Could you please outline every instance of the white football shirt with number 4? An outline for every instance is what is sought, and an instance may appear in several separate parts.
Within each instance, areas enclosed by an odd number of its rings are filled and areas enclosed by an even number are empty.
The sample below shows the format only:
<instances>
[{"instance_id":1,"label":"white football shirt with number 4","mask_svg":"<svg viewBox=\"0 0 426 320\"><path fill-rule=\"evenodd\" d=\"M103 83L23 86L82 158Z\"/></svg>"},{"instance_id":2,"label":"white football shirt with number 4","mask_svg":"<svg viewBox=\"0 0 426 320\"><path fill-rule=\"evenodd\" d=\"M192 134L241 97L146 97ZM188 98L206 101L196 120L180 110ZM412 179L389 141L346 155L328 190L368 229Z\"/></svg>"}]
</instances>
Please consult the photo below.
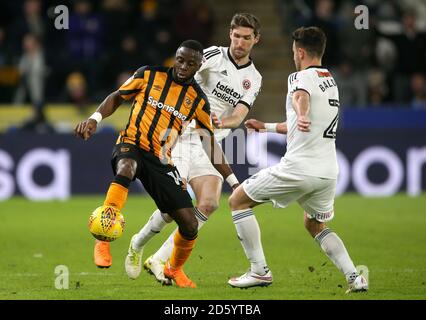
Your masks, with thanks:
<instances>
[{"instance_id":1,"label":"white football shirt with number 4","mask_svg":"<svg viewBox=\"0 0 426 320\"><path fill-rule=\"evenodd\" d=\"M338 121L339 101L339 95L336 83L328 69L318 66L313 66L304 70L297 72L291 74L288 79L288 90L286 103L287 121L288 130L287 137L287 151L281 161L286 171L303 175L332 179L337 179L338 171L335 142ZM310 132L302 132L297 129L297 117L292 104L292 98L295 91L303 90L309 94L309 98L310 108L308 116L311 122L310 128Z\"/></svg>"}]
</instances>

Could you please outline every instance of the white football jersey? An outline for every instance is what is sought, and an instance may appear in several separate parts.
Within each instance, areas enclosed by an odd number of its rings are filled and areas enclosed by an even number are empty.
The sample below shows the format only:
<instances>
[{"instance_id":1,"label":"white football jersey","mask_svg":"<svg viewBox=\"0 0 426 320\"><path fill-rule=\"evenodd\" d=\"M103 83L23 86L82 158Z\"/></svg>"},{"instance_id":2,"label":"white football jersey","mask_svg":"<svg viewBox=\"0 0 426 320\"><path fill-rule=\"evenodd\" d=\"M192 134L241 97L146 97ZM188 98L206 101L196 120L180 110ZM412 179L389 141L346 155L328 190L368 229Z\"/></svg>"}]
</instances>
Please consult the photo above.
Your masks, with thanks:
<instances>
[{"instance_id":1,"label":"white football jersey","mask_svg":"<svg viewBox=\"0 0 426 320\"><path fill-rule=\"evenodd\" d=\"M251 59L247 64L240 66L237 65L230 55L228 47L221 47L213 46L204 50L203 64L195 76L196 80L206 95L209 101L211 109L219 118L225 117L231 115L235 106L239 103L246 105L250 110L261 88L262 77L255 67ZM215 136L218 141L222 140L230 133L231 129L215 129ZM191 132L195 126L192 123L186 132Z\"/></svg>"},{"instance_id":2,"label":"white football jersey","mask_svg":"<svg viewBox=\"0 0 426 320\"><path fill-rule=\"evenodd\" d=\"M338 171L335 142L338 121L339 101L339 97L337 85L330 72L325 68L317 66L312 66L304 70L297 72L291 74L288 79L288 89L286 105L288 133L287 134L287 151L281 161L285 169L289 172L310 176L333 179L337 179ZM302 132L297 129L297 117L292 104L293 93L298 90L305 90L310 96L310 108L308 116L311 122L310 128L310 132Z\"/></svg>"}]
</instances>

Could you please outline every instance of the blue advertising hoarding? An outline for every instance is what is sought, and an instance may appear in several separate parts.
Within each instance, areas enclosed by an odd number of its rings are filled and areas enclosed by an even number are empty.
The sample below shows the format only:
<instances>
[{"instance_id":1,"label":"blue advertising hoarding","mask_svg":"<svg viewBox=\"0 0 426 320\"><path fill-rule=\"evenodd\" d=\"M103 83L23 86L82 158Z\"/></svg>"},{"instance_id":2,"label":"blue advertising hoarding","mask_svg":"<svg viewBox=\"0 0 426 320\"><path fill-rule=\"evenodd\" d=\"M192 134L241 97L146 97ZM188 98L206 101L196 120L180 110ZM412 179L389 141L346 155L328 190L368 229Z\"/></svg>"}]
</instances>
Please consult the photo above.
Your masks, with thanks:
<instances>
[{"instance_id":1,"label":"blue advertising hoarding","mask_svg":"<svg viewBox=\"0 0 426 320\"><path fill-rule=\"evenodd\" d=\"M113 133L99 133L87 141L83 141L70 134L39 135L27 133L14 133L0 136L0 200L4 200L16 195L21 195L34 200L66 199L76 194L104 194L113 178L110 162L113 147L117 136ZM339 131L336 143L340 171L337 189L337 195L347 192L356 192L365 196L390 196L398 192L404 192L415 197L426 189L426 129L348 130ZM247 134L245 130L237 129L222 144L226 155L240 181L262 169L278 162L285 151L285 136L277 134L253 133ZM132 185L131 192L145 192L138 181ZM224 190L229 191L225 183Z\"/></svg>"}]
</instances>

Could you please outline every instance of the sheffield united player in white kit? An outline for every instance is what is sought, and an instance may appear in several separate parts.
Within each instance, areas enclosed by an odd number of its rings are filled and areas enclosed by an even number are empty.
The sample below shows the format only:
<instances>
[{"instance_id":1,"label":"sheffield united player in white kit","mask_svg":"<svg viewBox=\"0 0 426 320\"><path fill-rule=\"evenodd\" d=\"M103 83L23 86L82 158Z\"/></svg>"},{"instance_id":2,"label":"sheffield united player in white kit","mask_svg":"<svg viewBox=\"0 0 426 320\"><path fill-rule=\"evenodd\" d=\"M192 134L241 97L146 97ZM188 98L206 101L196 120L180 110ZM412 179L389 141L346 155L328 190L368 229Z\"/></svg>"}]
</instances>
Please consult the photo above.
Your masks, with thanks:
<instances>
[{"instance_id":1,"label":"sheffield united player in white kit","mask_svg":"<svg viewBox=\"0 0 426 320\"><path fill-rule=\"evenodd\" d=\"M349 286L347 292L364 291L369 288L366 279L358 273L342 241L337 234L327 227L325 223L333 218L335 190L338 171L335 142L339 105L338 89L330 72L320 65L326 43L326 37L322 30L316 27L301 28L293 33L293 46L294 60L297 71L288 77L288 91L286 103L287 122L279 123L264 123L254 119L246 121L246 127L252 129L262 129L287 134L287 150L279 164L262 170L242 183L232 194L229 201L236 230L246 255L251 264L250 270L240 277L232 278L227 282L232 286L243 288L254 286L266 286L272 283L272 274L267 265L261 242L260 230L252 208L265 202L272 202L275 207L283 208L296 200L304 210L304 224L307 230L330 259L345 276Z\"/></svg>"},{"instance_id":2,"label":"sheffield united player in white kit","mask_svg":"<svg viewBox=\"0 0 426 320\"><path fill-rule=\"evenodd\" d=\"M214 132L216 138L219 142L228 135L232 128L237 128L243 121L253 104L261 88L262 77L255 67L250 57L250 53L253 47L259 40L260 25L258 19L250 13L237 13L232 19L230 27L230 47L221 47L213 46L204 50L204 62L194 78L207 96L210 103L212 121L216 128ZM178 169L183 180L190 184L196 198L196 215L199 230L212 213L217 209L222 188L223 178L212 165L201 144L200 137L191 123L179 140L172 152L172 160ZM171 220L166 213L156 210L147 223L132 239L125 263L126 272L130 278L135 279L141 274L141 261L144 245ZM175 230L156 253L145 260L144 267L164 284L170 284L169 280L165 278L163 273L164 263L172 253ZM232 175L226 179L231 187L236 188L239 184L236 176Z\"/></svg>"}]
</instances>

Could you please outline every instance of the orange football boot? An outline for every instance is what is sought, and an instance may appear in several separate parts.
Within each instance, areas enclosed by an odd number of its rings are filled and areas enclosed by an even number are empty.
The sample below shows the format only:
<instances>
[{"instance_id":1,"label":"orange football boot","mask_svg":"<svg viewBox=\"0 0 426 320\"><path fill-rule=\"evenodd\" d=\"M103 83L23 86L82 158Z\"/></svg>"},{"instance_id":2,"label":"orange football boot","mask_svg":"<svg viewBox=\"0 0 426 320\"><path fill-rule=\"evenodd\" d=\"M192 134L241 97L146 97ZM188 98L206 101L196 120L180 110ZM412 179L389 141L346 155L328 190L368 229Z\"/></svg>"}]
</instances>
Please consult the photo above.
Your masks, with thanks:
<instances>
[{"instance_id":1,"label":"orange football boot","mask_svg":"<svg viewBox=\"0 0 426 320\"><path fill-rule=\"evenodd\" d=\"M164 275L165 277L174 281L178 287L187 288L196 288L196 284L188 278L186 274L184 273L183 268L175 269L171 267L169 261L167 261L164 267Z\"/></svg>"},{"instance_id":2,"label":"orange football boot","mask_svg":"<svg viewBox=\"0 0 426 320\"><path fill-rule=\"evenodd\" d=\"M102 268L109 268L112 264L112 257L110 253L110 244L111 243L98 240L97 239L95 244L94 251L94 261L97 267Z\"/></svg>"}]
</instances>

